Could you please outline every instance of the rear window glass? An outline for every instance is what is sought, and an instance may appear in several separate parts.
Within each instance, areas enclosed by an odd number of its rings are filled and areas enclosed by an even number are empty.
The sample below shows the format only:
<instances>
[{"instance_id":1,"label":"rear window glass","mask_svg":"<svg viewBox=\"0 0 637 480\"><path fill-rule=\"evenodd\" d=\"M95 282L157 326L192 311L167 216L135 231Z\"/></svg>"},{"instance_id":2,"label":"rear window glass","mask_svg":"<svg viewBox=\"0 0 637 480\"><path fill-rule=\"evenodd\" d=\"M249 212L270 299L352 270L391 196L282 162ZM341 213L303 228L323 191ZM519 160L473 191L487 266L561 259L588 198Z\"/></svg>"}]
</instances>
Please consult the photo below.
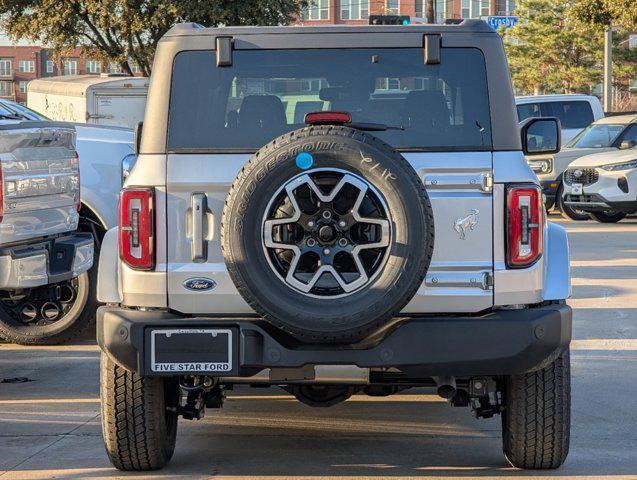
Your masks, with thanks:
<instances>
[{"instance_id":1,"label":"rear window glass","mask_svg":"<svg viewBox=\"0 0 637 480\"><path fill-rule=\"evenodd\" d=\"M378 123L397 128L373 133L398 149L489 149L491 144L488 92L484 59L480 50L472 48L443 48L439 65L424 65L422 48L382 49L282 50L241 50L233 52L233 67L216 68L214 51L188 51L179 53L174 60L169 116L168 147L169 151L188 150L255 150L281 134L302 127L305 114L316 111L345 111L350 113L354 122Z\"/></svg>"},{"instance_id":2,"label":"rear window glass","mask_svg":"<svg viewBox=\"0 0 637 480\"><path fill-rule=\"evenodd\" d=\"M589 102L583 101L557 101L553 102L542 102L521 104L517 105L518 115L520 121L524 120L531 117L557 117L560 121L562 128L571 129L581 129L586 127L594 121L594 116Z\"/></svg>"}]
</instances>

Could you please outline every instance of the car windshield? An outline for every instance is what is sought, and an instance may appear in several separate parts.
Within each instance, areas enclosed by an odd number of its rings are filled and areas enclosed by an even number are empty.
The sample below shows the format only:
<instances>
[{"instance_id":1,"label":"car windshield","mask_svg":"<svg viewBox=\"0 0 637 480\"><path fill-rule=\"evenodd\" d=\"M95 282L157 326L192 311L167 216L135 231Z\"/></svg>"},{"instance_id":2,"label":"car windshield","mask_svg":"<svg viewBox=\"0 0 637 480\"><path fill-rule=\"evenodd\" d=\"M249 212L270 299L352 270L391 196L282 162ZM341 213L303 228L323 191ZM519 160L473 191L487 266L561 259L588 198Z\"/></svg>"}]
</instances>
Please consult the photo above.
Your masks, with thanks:
<instances>
[{"instance_id":1,"label":"car windshield","mask_svg":"<svg viewBox=\"0 0 637 480\"><path fill-rule=\"evenodd\" d=\"M621 124L608 124L604 123L591 125L578 134L567 146L571 148L603 148L610 147L618 136L627 125Z\"/></svg>"},{"instance_id":2,"label":"car windshield","mask_svg":"<svg viewBox=\"0 0 637 480\"><path fill-rule=\"evenodd\" d=\"M398 149L487 150L491 145L490 116L485 61L481 51L474 48L442 48L440 64L424 64L422 48L376 48L365 49L235 50L231 67L216 67L214 51L187 51L179 53L174 60L169 117L168 145L169 151L200 150L252 151L259 148L281 134L303 127L305 114L317 111L349 112L353 122L382 124L398 128L374 133Z\"/></svg>"}]
</instances>

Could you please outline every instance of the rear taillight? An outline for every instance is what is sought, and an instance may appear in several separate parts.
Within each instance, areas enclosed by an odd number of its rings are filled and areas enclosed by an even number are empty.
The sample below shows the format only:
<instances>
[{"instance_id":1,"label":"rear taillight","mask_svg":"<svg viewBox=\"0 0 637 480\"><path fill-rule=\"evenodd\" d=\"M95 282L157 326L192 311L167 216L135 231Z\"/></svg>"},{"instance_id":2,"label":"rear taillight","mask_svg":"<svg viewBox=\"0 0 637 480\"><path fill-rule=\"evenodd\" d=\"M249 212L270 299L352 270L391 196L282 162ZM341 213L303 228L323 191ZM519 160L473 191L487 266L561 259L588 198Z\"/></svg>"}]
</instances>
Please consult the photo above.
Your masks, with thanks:
<instances>
[{"instance_id":1,"label":"rear taillight","mask_svg":"<svg viewBox=\"0 0 637 480\"><path fill-rule=\"evenodd\" d=\"M154 254L154 190L150 188L128 188L121 191L119 205L119 249L120 257L126 264L135 269L144 270L149 270L154 268L155 259Z\"/></svg>"},{"instance_id":2,"label":"rear taillight","mask_svg":"<svg viewBox=\"0 0 637 480\"><path fill-rule=\"evenodd\" d=\"M78 176L77 179L77 202L76 206L77 212L79 212L81 208L81 174L79 164L79 155L77 151L74 152L74 157L75 163L77 167Z\"/></svg>"},{"instance_id":3,"label":"rear taillight","mask_svg":"<svg viewBox=\"0 0 637 480\"><path fill-rule=\"evenodd\" d=\"M534 185L512 185L507 188L507 266L511 268L522 268L530 266L540 258L542 251L544 216L544 211L541 189Z\"/></svg>"}]
</instances>

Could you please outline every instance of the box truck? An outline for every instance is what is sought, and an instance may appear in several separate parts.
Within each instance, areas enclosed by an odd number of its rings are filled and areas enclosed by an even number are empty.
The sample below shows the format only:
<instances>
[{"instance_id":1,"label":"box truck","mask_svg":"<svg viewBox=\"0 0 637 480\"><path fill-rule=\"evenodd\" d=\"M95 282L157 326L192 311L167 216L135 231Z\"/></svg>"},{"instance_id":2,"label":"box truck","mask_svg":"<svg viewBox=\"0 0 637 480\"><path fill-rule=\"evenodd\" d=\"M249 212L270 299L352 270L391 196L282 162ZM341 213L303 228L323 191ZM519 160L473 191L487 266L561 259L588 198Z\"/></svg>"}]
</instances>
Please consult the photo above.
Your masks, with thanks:
<instances>
[{"instance_id":1,"label":"box truck","mask_svg":"<svg viewBox=\"0 0 637 480\"><path fill-rule=\"evenodd\" d=\"M27 87L27 106L53 120L103 125L111 125L131 127L143 119L148 87L148 79L144 77L134 77L118 75L104 74L100 75L73 75L42 78L31 81Z\"/></svg>"}]
</instances>

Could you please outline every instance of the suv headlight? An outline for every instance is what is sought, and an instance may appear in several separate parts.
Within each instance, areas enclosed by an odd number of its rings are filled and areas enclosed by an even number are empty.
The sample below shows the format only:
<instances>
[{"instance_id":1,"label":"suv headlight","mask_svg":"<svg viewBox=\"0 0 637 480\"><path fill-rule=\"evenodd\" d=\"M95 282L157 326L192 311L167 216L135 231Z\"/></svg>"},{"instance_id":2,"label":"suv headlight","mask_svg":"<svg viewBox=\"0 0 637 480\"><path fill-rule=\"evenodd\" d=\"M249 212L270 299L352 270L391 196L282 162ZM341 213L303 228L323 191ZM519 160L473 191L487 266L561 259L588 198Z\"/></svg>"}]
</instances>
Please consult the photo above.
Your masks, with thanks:
<instances>
[{"instance_id":1,"label":"suv headlight","mask_svg":"<svg viewBox=\"0 0 637 480\"><path fill-rule=\"evenodd\" d=\"M606 165L599 167L601 168L608 171L616 171L633 169L637 168L637 159L630 161L616 164L612 164Z\"/></svg>"},{"instance_id":2,"label":"suv headlight","mask_svg":"<svg viewBox=\"0 0 637 480\"><path fill-rule=\"evenodd\" d=\"M123 186L124 182L129 175L136 162L137 158L136 154L129 154L123 158L121 165L121 182Z\"/></svg>"},{"instance_id":3,"label":"suv headlight","mask_svg":"<svg viewBox=\"0 0 637 480\"><path fill-rule=\"evenodd\" d=\"M549 173L552 169L552 163L551 159L543 159L541 160L530 160L528 163L532 170L536 173L540 173L544 174Z\"/></svg>"}]
</instances>

